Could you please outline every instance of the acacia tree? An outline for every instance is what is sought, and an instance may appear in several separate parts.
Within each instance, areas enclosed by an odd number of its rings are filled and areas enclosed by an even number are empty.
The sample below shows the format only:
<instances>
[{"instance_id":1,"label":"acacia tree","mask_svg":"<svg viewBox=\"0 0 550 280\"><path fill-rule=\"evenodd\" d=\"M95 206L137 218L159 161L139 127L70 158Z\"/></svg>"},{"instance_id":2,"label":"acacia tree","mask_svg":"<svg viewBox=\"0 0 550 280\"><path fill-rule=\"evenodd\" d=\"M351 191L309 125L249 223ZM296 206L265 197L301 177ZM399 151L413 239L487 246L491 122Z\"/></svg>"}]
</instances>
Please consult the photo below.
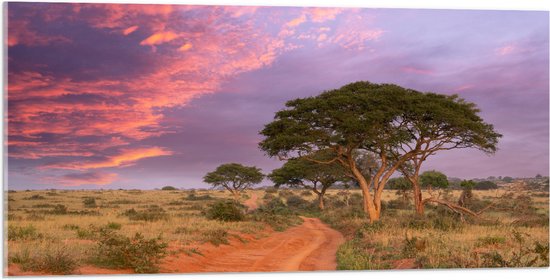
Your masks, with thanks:
<instances>
[{"instance_id":1,"label":"acacia tree","mask_svg":"<svg viewBox=\"0 0 550 280\"><path fill-rule=\"evenodd\" d=\"M388 84L374 84L367 82L356 82L335 90L328 91L314 97L291 100L286 103L287 108L276 113L274 121L266 125L260 133L266 137L259 145L268 155L283 158L301 157L320 164L339 163L358 184L363 193L363 209L368 215L370 222L380 220L382 192L391 175L415 153L413 149L403 153L397 153L397 147L410 140L405 128L394 123L402 114L402 110L397 104L408 102L411 96L421 95L421 93ZM376 155L378 164L367 174L358 165L357 154L370 153ZM329 160L317 160L310 157L317 151L331 149L335 157Z\"/></svg>"},{"instance_id":2,"label":"acacia tree","mask_svg":"<svg viewBox=\"0 0 550 280\"><path fill-rule=\"evenodd\" d=\"M259 168L252 166L246 166L236 163L226 163L228 164L223 164L217 167L216 170L208 173L203 177L203 181L216 187L222 187L231 192L237 201L240 197L241 192L253 185L259 183L263 180L264 176Z\"/></svg>"},{"instance_id":3,"label":"acacia tree","mask_svg":"<svg viewBox=\"0 0 550 280\"><path fill-rule=\"evenodd\" d=\"M270 156L277 156L281 158L303 157L314 162L326 164L339 162L358 183L363 195L363 207L371 222L379 220L381 212L381 196L387 182L393 173L406 165L415 171L427 157L438 151L464 147L476 147L491 151L500 135L496 132L477 115L478 111L474 104L466 102L456 96L448 96L431 93L426 94L416 91L389 84L374 84L367 82L356 82L334 90L324 92L318 96L291 100L286 103L287 108L276 113L274 121L266 125L261 132L266 138L260 142L260 148ZM371 169L371 176L365 176L358 167L355 155L362 152L372 153L377 156L378 167ZM309 158L314 152L326 149L332 149L335 155L333 159L322 161ZM406 173L406 178L418 179L419 173ZM419 199L415 189L415 200Z\"/></svg>"},{"instance_id":4,"label":"acacia tree","mask_svg":"<svg viewBox=\"0 0 550 280\"><path fill-rule=\"evenodd\" d=\"M324 203L323 199L326 192L334 183L345 179L345 173L341 165L336 163L326 164L322 164L302 158L289 159L282 167L274 170L268 176L275 184L277 186L284 185L297 186L301 186L314 192L318 197L319 209L324 210ZM311 157L317 160L326 160L334 157L333 155L322 153L318 153Z\"/></svg>"},{"instance_id":5,"label":"acacia tree","mask_svg":"<svg viewBox=\"0 0 550 280\"><path fill-rule=\"evenodd\" d=\"M493 154L497 150L496 146L501 135L495 131L492 125L487 123L478 115L480 111L474 103L467 102L456 95L449 96L431 93L412 96L409 102L399 103L403 114L394 121L406 130L408 141L401 142L392 153L399 155L414 149L415 151L405 164L400 167L401 172L412 184L416 212L422 215L424 211L424 205L428 202L440 203L441 201L433 197L423 201L419 173L423 163L431 156L442 151L469 148L475 148L487 154Z\"/></svg>"}]
</instances>

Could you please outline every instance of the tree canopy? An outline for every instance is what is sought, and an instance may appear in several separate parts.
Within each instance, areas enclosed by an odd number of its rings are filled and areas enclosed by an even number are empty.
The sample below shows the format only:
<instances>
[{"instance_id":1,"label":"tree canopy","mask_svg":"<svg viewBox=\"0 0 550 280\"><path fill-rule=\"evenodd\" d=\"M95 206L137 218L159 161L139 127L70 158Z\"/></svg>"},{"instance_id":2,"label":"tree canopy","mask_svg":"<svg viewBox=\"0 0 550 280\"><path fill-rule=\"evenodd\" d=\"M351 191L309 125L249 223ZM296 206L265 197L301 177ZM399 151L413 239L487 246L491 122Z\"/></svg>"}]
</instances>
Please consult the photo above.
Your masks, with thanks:
<instances>
[{"instance_id":1,"label":"tree canopy","mask_svg":"<svg viewBox=\"0 0 550 280\"><path fill-rule=\"evenodd\" d=\"M420 183L422 187L441 188L446 188L449 186L449 182L446 175L441 172L433 170L431 171L427 171L423 172L420 176Z\"/></svg>"},{"instance_id":2,"label":"tree canopy","mask_svg":"<svg viewBox=\"0 0 550 280\"><path fill-rule=\"evenodd\" d=\"M316 162L328 164L338 162L357 181L363 193L365 211L369 213L371 222L379 219L381 208L381 194L391 175L402 166L408 165L412 171L416 171L424 160L438 151L459 148L473 147L489 153L494 152L500 134L494 132L492 125L487 124L477 115L479 111L475 105L467 102L455 95L451 96L432 93L424 93L390 84L375 84L368 82L356 82L337 89L324 92L318 96L291 100L286 103L286 108L276 113L274 121L266 125L260 133L266 137L259 145L268 155L283 158L309 157L317 151L329 149L334 151L333 159ZM370 153L376 156L377 165L370 169L370 174L366 174L358 166L357 153ZM418 172L410 172L403 172L406 177L418 180Z\"/></svg>"},{"instance_id":3,"label":"tree canopy","mask_svg":"<svg viewBox=\"0 0 550 280\"><path fill-rule=\"evenodd\" d=\"M260 183L263 180L264 176L259 168L252 166L244 166L238 163L226 163L228 164L223 164L217 167L216 170L208 173L203 177L203 181L216 187L222 187L228 190L237 198L240 196L240 192L248 188L254 184Z\"/></svg>"}]
</instances>

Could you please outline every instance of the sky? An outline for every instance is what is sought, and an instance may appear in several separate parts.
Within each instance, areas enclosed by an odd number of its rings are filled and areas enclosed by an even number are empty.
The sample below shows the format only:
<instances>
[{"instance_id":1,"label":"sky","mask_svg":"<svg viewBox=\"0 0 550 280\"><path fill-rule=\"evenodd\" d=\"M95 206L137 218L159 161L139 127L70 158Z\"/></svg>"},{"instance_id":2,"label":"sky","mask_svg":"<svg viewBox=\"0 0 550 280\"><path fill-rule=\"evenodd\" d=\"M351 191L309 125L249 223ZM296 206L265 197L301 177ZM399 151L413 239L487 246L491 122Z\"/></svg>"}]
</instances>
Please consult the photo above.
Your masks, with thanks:
<instances>
[{"instance_id":1,"label":"sky","mask_svg":"<svg viewBox=\"0 0 550 280\"><path fill-rule=\"evenodd\" d=\"M266 173L284 163L266 155L257 147L262 138L258 133L290 99L316 95L323 91L361 80L379 83L393 83L418 90L458 95L477 104L485 121L492 124L502 136L495 155L487 155L477 150L446 151L428 158L423 170L439 170L451 177L480 178L491 176L533 177L537 174L549 175L549 13L532 11L449 10L224 6L82 4L9 3L7 13L8 187L14 189L56 188L158 188L167 185L183 188L208 187L201 178L222 163L234 162L258 166Z\"/></svg>"}]
</instances>

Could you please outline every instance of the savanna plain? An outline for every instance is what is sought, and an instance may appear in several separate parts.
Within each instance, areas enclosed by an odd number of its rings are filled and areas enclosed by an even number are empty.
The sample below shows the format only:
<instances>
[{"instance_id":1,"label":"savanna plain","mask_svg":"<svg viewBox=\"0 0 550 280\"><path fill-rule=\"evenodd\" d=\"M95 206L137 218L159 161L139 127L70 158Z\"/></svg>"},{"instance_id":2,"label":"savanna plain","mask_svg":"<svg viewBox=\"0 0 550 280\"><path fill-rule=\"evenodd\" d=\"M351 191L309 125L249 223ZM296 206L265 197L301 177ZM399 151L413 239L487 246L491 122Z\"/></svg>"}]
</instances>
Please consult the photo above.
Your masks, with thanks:
<instances>
[{"instance_id":1,"label":"savanna plain","mask_svg":"<svg viewBox=\"0 0 550 280\"><path fill-rule=\"evenodd\" d=\"M427 205L424 215L417 215L409 194L399 190L389 190L384 193L382 206L385 210L380 220L370 224L362 207L361 190L352 188L330 188L323 197L324 209L319 208L318 195L307 189L265 187L245 190L237 199L228 191L199 189L183 190L170 187L154 190L22 190L7 192L7 245L8 275L172 273L243 271L277 271L457 268L548 266L548 178L520 178L508 183L498 182L499 189L471 191L467 207L480 215L465 215L440 205ZM466 191L451 187L436 194L449 201L459 201Z\"/></svg>"}]
</instances>

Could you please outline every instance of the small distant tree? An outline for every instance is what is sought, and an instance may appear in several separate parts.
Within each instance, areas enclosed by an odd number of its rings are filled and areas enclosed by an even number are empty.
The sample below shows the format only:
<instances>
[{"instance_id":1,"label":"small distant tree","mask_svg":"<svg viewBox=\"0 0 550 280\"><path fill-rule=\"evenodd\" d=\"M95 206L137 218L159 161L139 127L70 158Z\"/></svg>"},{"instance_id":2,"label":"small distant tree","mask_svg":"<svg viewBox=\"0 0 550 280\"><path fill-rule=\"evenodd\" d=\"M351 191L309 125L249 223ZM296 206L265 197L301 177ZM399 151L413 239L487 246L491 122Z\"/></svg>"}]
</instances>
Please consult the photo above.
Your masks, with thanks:
<instances>
[{"instance_id":1,"label":"small distant tree","mask_svg":"<svg viewBox=\"0 0 550 280\"><path fill-rule=\"evenodd\" d=\"M318 196L319 206L320 210L324 209L324 203L323 199L326 192L334 183L345 179L345 171L342 166L337 163L327 164L322 164L302 158L289 159L282 167L274 170L267 177L274 182L276 187L281 185L296 186L300 186L310 190ZM321 151L311 157L317 160L324 160L334 157L330 151Z\"/></svg>"},{"instance_id":2,"label":"small distant tree","mask_svg":"<svg viewBox=\"0 0 550 280\"><path fill-rule=\"evenodd\" d=\"M214 186L214 188L224 188L233 194L235 200L239 200L241 192L255 184L259 183L263 180L264 176L261 172L261 169L254 166L244 166L238 163L226 163L228 164L223 164L217 167L216 170L208 173L203 177L203 181Z\"/></svg>"},{"instance_id":3,"label":"small distant tree","mask_svg":"<svg viewBox=\"0 0 550 280\"><path fill-rule=\"evenodd\" d=\"M170 191L177 190L175 187L171 186L165 186L160 190Z\"/></svg>"},{"instance_id":4,"label":"small distant tree","mask_svg":"<svg viewBox=\"0 0 550 280\"><path fill-rule=\"evenodd\" d=\"M473 198L473 194L472 190L476 184L474 181L470 180L465 180L460 183L460 185L462 188L462 192L459 198L458 203L459 206L465 207L469 205Z\"/></svg>"},{"instance_id":5,"label":"small distant tree","mask_svg":"<svg viewBox=\"0 0 550 280\"><path fill-rule=\"evenodd\" d=\"M398 177L396 178L392 178L388 180L387 187L388 189L392 189L397 190L397 195L401 196L401 197L404 201L408 201L412 198L410 196L410 192L412 189L412 184L406 178L402 177Z\"/></svg>"},{"instance_id":6,"label":"small distant tree","mask_svg":"<svg viewBox=\"0 0 550 280\"><path fill-rule=\"evenodd\" d=\"M506 176L502 178L502 182L503 181L507 183L511 183L513 180L513 178L508 176Z\"/></svg>"},{"instance_id":7,"label":"small distant tree","mask_svg":"<svg viewBox=\"0 0 550 280\"><path fill-rule=\"evenodd\" d=\"M449 184L449 182L446 175L441 172L433 170L431 171L427 171L423 172L420 176L420 185L425 188L435 188L444 189L448 188Z\"/></svg>"},{"instance_id":8,"label":"small distant tree","mask_svg":"<svg viewBox=\"0 0 550 280\"><path fill-rule=\"evenodd\" d=\"M496 189L498 188L498 184L497 186L494 182L488 181L480 181L482 182L478 182L475 186L475 189L481 190L485 190Z\"/></svg>"}]
</instances>

